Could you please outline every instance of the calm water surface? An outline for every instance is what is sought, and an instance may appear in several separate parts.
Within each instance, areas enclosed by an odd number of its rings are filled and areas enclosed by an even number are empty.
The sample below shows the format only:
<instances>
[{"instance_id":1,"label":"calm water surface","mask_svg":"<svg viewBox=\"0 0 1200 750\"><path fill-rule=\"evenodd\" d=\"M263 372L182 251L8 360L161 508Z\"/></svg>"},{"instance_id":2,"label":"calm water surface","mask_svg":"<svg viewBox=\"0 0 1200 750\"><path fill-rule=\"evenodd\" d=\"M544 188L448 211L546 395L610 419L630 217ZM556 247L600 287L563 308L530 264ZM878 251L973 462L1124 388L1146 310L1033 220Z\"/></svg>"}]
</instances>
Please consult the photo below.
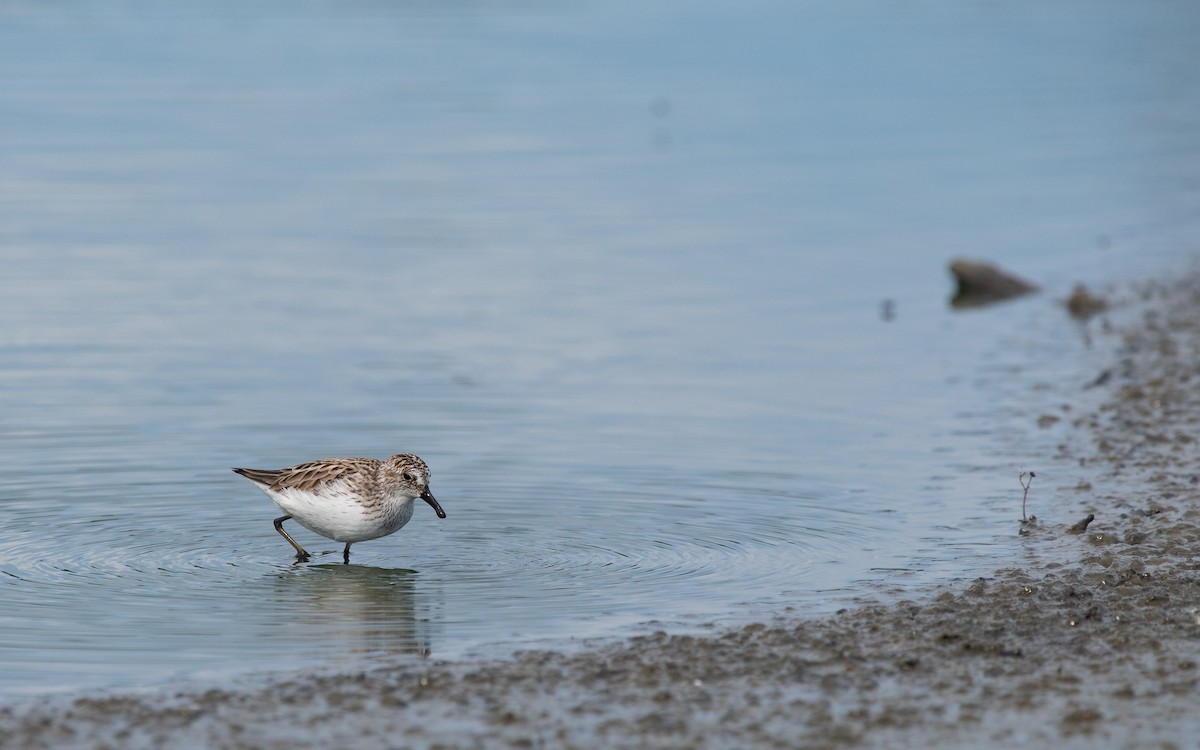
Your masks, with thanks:
<instances>
[{"instance_id":1,"label":"calm water surface","mask_svg":"<svg viewBox=\"0 0 1200 750\"><path fill-rule=\"evenodd\" d=\"M1045 460L1055 438L1032 435L1034 380L1086 383L1097 355L1054 302L1076 279L1100 284L1193 250L1200 116L1192 51L1200 14L1190 3L756 3L752 10L704 3L451 4L361 3L63 3L0 8L0 623L0 694L157 684L168 679L485 652L502 644L610 634L650 620L678 624L753 619L783 608L823 613L883 580L935 580L985 569L1014 546L1018 468ZM338 546L298 529L300 542L321 556L301 567L270 525L277 510L229 466L277 467L330 455L386 456L404 450L425 457L447 520L423 506L398 535L355 546L353 566L339 565ZM1046 284L1047 295L983 312L952 313L944 263L961 254L993 258Z\"/></svg>"}]
</instances>

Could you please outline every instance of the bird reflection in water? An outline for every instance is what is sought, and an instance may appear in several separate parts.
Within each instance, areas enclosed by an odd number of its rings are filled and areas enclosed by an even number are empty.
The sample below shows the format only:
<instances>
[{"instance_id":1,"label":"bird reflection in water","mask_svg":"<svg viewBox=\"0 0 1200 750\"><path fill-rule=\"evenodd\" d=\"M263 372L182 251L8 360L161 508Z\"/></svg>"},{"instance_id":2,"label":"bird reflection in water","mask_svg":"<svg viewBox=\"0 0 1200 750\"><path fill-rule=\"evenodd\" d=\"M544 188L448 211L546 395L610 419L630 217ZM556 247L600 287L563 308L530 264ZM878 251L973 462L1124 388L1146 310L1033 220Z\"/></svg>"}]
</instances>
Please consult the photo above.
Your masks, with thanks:
<instances>
[{"instance_id":1,"label":"bird reflection in water","mask_svg":"<svg viewBox=\"0 0 1200 750\"><path fill-rule=\"evenodd\" d=\"M418 573L414 570L338 564L298 566L278 574L274 583L280 619L276 640L292 639L301 647L316 642L322 650L336 651L346 655L365 655L404 654L426 656L430 653L430 606L420 603L427 598L418 594L416 583Z\"/></svg>"}]
</instances>

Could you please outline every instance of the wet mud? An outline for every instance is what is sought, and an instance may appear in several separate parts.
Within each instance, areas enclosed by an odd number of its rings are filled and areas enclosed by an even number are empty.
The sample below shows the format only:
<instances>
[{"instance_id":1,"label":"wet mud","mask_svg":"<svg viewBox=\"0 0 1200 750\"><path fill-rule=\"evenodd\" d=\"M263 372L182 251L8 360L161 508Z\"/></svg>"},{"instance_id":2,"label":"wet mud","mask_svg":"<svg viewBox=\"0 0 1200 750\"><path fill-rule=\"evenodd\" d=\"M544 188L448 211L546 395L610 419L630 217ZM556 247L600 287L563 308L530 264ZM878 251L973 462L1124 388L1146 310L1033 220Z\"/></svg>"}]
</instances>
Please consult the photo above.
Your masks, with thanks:
<instances>
[{"instance_id":1,"label":"wet mud","mask_svg":"<svg viewBox=\"0 0 1200 750\"><path fill-rule=\"evenodd\" d=\"M1033 485L1030 495L1051 519L1013 525L1028 564L911 595L910 600L858 606L824 619L782 616L775 621L696 635L653 634L570 653L537 651L498 661L402 664L362 673L285 676L252 687L68 698L0 707L0 746L18 748L209 746L235 748L383 747L440 748L700 748L1069 747L1190 748L1200 736L1200 390L1200 275L1162 285L1146 285L1126 323L1098 328L1097 336L1114 337L1116 359L1087 386L1105 391L1090 407L1071 410L1069 433L1054 459L1078 465L1085 480L1067 490ZM1039 414L1030 414L1031 431L1038 429Z\"/></svg>"}]
</instances>

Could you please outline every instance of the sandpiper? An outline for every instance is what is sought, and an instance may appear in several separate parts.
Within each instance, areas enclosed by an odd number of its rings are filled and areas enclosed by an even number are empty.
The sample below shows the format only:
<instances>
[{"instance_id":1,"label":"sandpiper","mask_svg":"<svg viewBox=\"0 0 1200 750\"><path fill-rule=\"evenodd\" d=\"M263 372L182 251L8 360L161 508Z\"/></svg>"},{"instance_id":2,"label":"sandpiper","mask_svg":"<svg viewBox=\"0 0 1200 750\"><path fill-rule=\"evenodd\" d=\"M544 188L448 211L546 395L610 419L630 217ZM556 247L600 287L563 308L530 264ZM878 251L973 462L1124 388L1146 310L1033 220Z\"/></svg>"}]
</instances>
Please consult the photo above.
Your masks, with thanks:
<instances>
[{"instance_id":1,"label":"sandpiper","mask_svg":"<svg viewBox=\"0 0 1200 750\"><path fill-rule=\"evenodd\" d=\"M308 562L310 555L282 527L283 522L293 518L302 526L320 535L344 543L343 562L348 564L351 544L390 535L403 527L412 517L414 500L419 497L427 502L441 519L447 517L429 489L429 469L423 460L412 454L397 454L385 461L369 458L340 458L324 459L277 470L234 468L234 472L245 477L270 497L285 514L274 521L275 529L296 549L296 562Z\"/></svg>"}]
</instances>

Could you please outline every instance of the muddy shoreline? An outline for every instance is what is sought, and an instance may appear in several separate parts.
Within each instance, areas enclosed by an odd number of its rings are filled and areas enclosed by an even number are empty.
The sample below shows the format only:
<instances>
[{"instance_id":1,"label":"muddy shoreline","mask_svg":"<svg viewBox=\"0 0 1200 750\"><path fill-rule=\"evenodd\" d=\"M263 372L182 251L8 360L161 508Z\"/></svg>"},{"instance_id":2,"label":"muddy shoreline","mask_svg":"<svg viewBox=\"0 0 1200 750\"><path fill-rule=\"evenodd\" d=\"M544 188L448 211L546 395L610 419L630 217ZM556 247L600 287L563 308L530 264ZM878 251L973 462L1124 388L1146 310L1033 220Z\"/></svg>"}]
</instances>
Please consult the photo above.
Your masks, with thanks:
<instances>
[{"instance_id":1,"label":"muddy shoreline","mask_svg":"<svg viewBox=\"0 0 1200 750\"><path fill-rule=\"evenodd\" d=\"M573 653L527 652L503 661L397 665L365 673L283 677L256 688L193 690L170 695L103 695L0 708L0 747L17 748L210 746L234 748L379 747L445 748L948 747L1193 747L1200 730L1200 443L1200 274L1165 284L1145 285L1127 322L1095 329L1117 343L1117 359L1088 386L1104 390L1097 407L1069 412L1070 439L1061 441L1055 460L1075 462L1086 479L1068 490L1033 485L1031 509L1054 508L1026 532L1027 566L1000 570L986 578L938 587L897 603L860 606L820 620L794 617L698 636L655 634ZM1070 545L1068 562L1047 562L1035 552L1039 545ZM1090 512L1096 519L1083 533L1070 534L1070 524Z\"/></svg>"}]
</instances>

